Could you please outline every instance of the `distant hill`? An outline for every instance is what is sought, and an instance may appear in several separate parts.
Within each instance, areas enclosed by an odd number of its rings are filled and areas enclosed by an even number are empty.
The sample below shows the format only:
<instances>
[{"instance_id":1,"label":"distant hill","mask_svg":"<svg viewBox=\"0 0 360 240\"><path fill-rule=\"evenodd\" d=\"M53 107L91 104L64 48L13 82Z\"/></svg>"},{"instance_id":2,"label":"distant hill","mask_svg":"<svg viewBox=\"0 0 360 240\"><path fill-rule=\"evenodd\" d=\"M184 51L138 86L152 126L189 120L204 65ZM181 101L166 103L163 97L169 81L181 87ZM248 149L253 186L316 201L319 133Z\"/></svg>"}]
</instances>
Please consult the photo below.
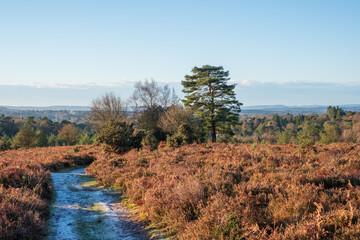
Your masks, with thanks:
<instances>
[{"instance_id":1,"label":"distant hill","mask_svg":"<svg viewBox=\"0 0 360 240\"><path fill-rule=\"evenodd\" d=\"M90 107L86 106L49 106L45 107L27 106L0 106L0 112L1 110L5 110L12 111L10 110L19 111L59 111L63 110L72 111L90 111Z\"/></svg>"},{"instance_id":2,"label":"distant hill","mask_svg":"<svg viewBox=\"0 0 360 240\"><path fill-rule=\"evenodd\" d=\"M47 117L52 120L56 121L67 120L72 120L76 122L80 122L86 118L91 108L87 106L50 106L46 107L24 106L0 106L0 114L7 115L11 115L21 117L35 116L36 117ZM241 115L271 115L276 113L279 114L285 114L289 113L294 115L303 114L322 114L326 113L327 106L319 105L297 106L275 105L257 105L255 106L243 106L242 108ZM346 111L356 111L360 112L360 104L351 104L347 105L338 105ZM131 113L132 109L128 107L127 112Z\"/></svg>"},{"instance_id":3,"label":"distant hill","mask_svg":"<svg viewBox=\"0 0 360 240\"><path fill-rule=\"evenodd\" d=\"M89 113L90 109L89 107L81 106L61 106L39 107L35 107L27 106L25 107L21 106L17 107L9 106L0 106L0 115L20 117L21 118L26 118L32 116L37 118L41 118L46 117L52 120L52 121L56 121L69 120L75 123L80 123L84 121L87 117Z\"/></svg>"},{"instance_id":4,"label":"distant hill","mask_svg":"<svg viewBox=\"0 0 360 240\"><path fill-rule=\"evenodd\" d=\"M241 114L244 115L269 115L277 113L278 114L288 114L286 113L295 114L325 114L328 106L319 105L297 106L274 105L258 105L256 106L243 106L242 109ZM348 105L339 105L339 108L340 107L346 111L360 111L360 104L350 104Z\"/></svg>"}]
</instances>

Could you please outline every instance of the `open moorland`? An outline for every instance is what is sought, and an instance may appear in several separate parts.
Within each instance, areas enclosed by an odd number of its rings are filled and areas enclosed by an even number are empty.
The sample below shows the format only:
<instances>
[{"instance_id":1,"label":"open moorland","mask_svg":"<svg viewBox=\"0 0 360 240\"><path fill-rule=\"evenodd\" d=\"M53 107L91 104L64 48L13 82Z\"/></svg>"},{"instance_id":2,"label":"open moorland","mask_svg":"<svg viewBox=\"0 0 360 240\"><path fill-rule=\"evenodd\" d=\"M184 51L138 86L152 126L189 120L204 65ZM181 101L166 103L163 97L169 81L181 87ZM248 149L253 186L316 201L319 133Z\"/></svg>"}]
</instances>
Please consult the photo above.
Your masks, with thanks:
<instances>
[{"instance_id":1,"label":"open moorland","mask_svg":"<svg viewBox=\"0 0 360 240\"><path fill-rule=\"evenodd\" d=\"M189 145L178 148L159 147L158 151L133 150L124 155L110 154L101 156L87 168L86 172L95 177L103 184L120 188L136 205L135 209L143 220L153 223L174 239L360 239L360 145L356 144L335 143L328 145L316 145L307 149L302 149L295 145L209 144Z\"/></svg>"},{"instance_id":2,"label":"open moorland","mask_svg":"<svg viewBox=\"0 0 360 240\"><path fill-rule=\"evenodd\" d=\"M295 145L280 145L207 143L187 145L177 148L171 148L162 143L156 151L134 149L126 154L104 153L101 148L92 146L39 148L24 150L11 150L0 153L0 211L1 239L42 239L46 232L46 220L49 213L49 203L52 196L51 171L78 165L91 164L85 172L97 178L100 184L121 189L129 206L136 212L139 218L152 227L156 226L172 239L359 239L360 232L360 144L337 143L326 145L316 145L305 150Z\"/></svg>"}]
</instances>

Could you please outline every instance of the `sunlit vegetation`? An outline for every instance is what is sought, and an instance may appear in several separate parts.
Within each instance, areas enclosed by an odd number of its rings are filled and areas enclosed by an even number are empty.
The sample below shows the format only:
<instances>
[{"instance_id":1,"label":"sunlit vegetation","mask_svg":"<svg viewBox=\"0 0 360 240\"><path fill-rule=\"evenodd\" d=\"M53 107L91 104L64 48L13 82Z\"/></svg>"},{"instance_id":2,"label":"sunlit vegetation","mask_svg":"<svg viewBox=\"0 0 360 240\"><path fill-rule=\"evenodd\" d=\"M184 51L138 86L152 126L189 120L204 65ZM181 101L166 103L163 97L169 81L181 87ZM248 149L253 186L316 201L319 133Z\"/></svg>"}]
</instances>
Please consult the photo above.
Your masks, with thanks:
<instances>
[{"instance_id":1,"label":"sunlit vegetation","mask_svg":"<svg viewBox=\"0 0 360 240\"><path fill-rule=\"evenodd\" d=\"M11 149L24 149L38 147L54 146L77 145L75 144L86 145L93 144L95 140L95 132L88 126L84 124L75 124L69 121L55 122L45 117L41 118L29 117L25 119L7 116L0 116L0 151Z\"/></svg>"},{"instance_id":2,"label":"sunlit vegetation","mask_svg":"<svg viewBox=\"0 0 360 240\"><path fill-rule=\"evenodd\" d=\"M282 144L289 144L287 143L297 144L303 147L311 146L316 143L322 143L327 144L335 142L341 142L360 143L360 112L344 112L341 108L329 106L326 114L320 115L299 115L295 116L290 114L284 115L260 116L243 118L240 122L240 127L232 141L236 142L251 143L268 143L273 144L277 143Z\"/></svg>"},{"instance_id":3,"label":"sunlit vegetation","mask_svg":"<svg viewBox=\"0 0 360 240\"><path fill-rule=\"evenodd\" d=\"M72 147L61 147L41 148L22 150L11 150L0 152L0 239L42 239L45 233L46 226L45 222L49 212L49 204L52 194L52 188L49 170L56 170L79 165L87 165L93 161L95 152L91 147L85 146L80 146L76 152Z\"/></svg>"},{"instance_id":4,"label":"sunlit vegetation","mask_svg":"<svg viewBox=\"0 0 360 240\"><path fill-rule=\"evenodd\" d=\"M124 155L112 154L102 155L87 168L87 173L96 177L102 184L119 188L129 197L131 202L138 206L139 215L146 221L155 224L173 238L187 239L357 239L360 235L360 145L341 143L326 145L316 145L310 149L302 149L295 145L225 144L196 144L175 148L169 148L162 144L157 151L142 150L142 151L133 150Z\"/></svg>"}]
</instances>

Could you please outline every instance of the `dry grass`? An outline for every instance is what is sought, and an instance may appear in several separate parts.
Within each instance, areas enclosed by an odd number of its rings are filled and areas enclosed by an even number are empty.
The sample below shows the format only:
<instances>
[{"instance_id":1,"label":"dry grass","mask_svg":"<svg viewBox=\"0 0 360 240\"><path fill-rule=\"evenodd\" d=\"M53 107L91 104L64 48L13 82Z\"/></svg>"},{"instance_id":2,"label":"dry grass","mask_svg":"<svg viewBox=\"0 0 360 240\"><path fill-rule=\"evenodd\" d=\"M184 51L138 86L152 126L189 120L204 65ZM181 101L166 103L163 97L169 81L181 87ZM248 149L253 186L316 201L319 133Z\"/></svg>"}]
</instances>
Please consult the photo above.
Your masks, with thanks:
<instances>
[{"instance_id":1,"label":"dry grass","mask_svg":"<svg viewBox=\"0 0 360 240\"><path fill-rule=\"evenodd\" d=\"M51 199L52 192L52 187L50 181L50 172L47 170L55 170L78 165L83 165L88 164L94 160L95 154L98 150L88 146L81 146L79 152L73 151L73 147L63 147L37 148L25 150L11 150L0 153L0 239L42 239L45 232L45 221L49 211L47 202Z\"/></svg>"},{"instance_id":2,"label":"dry grass","mask_svg":"<svg viewBox=\"0 0 360 240\"><path fill-rule=\"evenodd\" d=\"M134 150L124 155L109 154L101 156L87 168L87 172L96 177L102 184L113 185L122 189L139 207L143 219L161 226L170 237L182 239L360 239L360 145L346 144L316 145L313 149L303 150L294 145L264 145L230 144L202 144L185 146L177 149L162 147L156 152Z\"/></svg>"},{"instance_id":3,"label":"dry grass","mask_svg":"<svg viewBox=\"0 0 360 240\"><path fill-rule=\"evenodd\" d=\"M89 163L96 158L87 171L105 185L111 185L121 188L139 208L143 220L157 224L172 238L185 239L360 239L360 144L343 144L319 145L303 151L294 145L203 144L199 145L190 145L175 149L160 147L158 151L152 152L146 150L138 151L134 150L124 155L112 154L103 154L99 148L81 146L78 153L71 147L58 147L0 152L0 239L41 239L45 230L45 221L48 214L48 203L52 190L49 171Z\"/></svg>"}]
</instances>

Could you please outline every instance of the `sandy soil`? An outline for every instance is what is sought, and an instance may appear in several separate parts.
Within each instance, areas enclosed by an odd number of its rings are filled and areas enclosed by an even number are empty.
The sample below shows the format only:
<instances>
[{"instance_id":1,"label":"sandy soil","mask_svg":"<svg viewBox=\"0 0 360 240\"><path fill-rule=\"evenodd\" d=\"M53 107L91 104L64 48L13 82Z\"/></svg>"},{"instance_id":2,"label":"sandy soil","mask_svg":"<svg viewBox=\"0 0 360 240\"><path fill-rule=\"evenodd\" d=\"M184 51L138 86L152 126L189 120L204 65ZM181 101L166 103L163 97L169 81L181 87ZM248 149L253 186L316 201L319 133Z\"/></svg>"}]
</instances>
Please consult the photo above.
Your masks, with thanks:
<instances>
[{"instance_id":1,"label":"sandy soil","mask_svg":"<svg viewBox=\"0 0 360 240\"><path fill-rule=\"evenodd\" d=\"M129 216L128 210L118 203L120 192L113 191L105 188L100 188L95 184L94 179L85 174L85 168L65 172L51 173L56 194L52 207L49 223L49 234L46 239L69 239L73 240L78 239L120 239L129 240L135 239L148 239L146 234L141 225L131 220Z\"/></svg>"}]
</instances>

